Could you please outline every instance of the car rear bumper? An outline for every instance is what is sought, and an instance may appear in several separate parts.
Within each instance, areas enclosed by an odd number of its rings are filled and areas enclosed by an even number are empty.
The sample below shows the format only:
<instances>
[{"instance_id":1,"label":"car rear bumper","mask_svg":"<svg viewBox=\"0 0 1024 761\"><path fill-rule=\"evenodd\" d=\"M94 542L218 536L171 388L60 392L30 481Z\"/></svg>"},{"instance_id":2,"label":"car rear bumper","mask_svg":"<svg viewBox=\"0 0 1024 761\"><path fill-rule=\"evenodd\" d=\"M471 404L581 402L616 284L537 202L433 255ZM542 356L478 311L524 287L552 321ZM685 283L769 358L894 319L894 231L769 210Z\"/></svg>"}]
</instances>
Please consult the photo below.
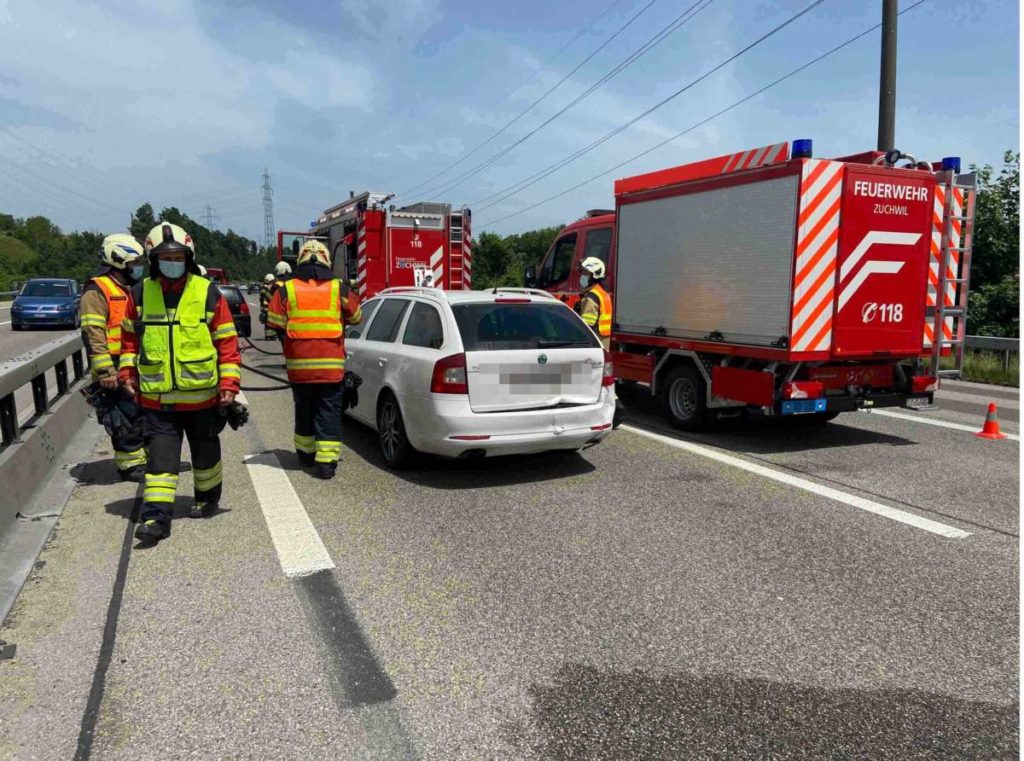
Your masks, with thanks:
<instances>
[{"instance_id":1,"label":"car rear bumper","mask_svg":"<svg viewBox=\"0 0 1024 761\"><path fill-rule=\"evenodd\" d=\"M12 313L11 319L12 323L19 326L38 326L42 327L67 326L74 326L76 319L76 314L73 312L69 314L55 313L34 314L36 313L13 315Z\"/></svg>"},{"instance_id":2,"label":"car rear bumper","mask_svg":"<svg viewBox=\"0 0 1024 761\"><path fill-rule=\"evenodd\" d=\"M591 405L543 410L491 413L473 413L467 399L438 395L428 398L400 399L409 440L417 450L448 457L468 456L472 454L490 456L533 453L551 450L574 450L602 441L610 432L615 409L615 398L612 389L603 388L599 402ZM456 437L488 437L470 439Z\"/></svg>"}]
</instances>

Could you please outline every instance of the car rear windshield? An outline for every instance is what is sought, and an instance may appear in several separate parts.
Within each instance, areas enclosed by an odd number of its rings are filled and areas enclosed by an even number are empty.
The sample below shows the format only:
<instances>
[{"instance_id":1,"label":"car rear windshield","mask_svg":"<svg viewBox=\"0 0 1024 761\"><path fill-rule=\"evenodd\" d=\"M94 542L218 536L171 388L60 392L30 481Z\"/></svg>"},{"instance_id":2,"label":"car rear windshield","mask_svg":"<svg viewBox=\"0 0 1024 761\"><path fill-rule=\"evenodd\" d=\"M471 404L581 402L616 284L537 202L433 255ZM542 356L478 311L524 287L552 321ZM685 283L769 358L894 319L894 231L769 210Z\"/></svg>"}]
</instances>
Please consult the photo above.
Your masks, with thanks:
<instances>
[{"instance_id":1,"label":"car rear windshield","mask_svg":"<svg viewBox=\"0 0 1024 761\"><path fill-rule=\"evenodd\" d=\"M240 290L236 287L232 287L220 286L220 290L229 304L237 304L244 300Z\"/></svg>"},{"instance_id":2,"label":"car rear windshield","mask_svg":"<svg viewBox=\"0 0 1024 761\"><path fill-rule=\"evenodd\" d=\"M593 332L574 314L562 304L531 302L519 304L497 303L478 303L454 305L453 311L466 351L509 350L566 347L599 347L599 342Z\"/></svg>"},{"instance_id":3,"label":"car rear windshield","mask_svg":"<svg viewBox=\"0 0 1024 761\"><path fill-rule=\"evenodd\" d=\"M31 297L67 297L71 295L70 287L67 283L29 282L25 285L20 295Z\"/></svg>"}]
</instances>

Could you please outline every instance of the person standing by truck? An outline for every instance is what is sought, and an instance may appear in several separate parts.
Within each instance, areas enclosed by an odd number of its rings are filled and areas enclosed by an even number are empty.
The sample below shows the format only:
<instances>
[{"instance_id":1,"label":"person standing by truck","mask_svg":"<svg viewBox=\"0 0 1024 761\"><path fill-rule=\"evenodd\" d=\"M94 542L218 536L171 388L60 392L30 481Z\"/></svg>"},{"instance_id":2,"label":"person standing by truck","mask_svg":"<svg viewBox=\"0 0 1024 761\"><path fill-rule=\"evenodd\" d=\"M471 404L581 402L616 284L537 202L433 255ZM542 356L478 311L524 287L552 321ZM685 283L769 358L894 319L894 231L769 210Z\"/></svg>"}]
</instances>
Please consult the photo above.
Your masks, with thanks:
<instances>
[{"instance_id":1,"label":"person standing by truck","mask_svg":"<svg viewBox=\"0 0 1024 761\"><path fill-rule=\"evenodd\" d=\"M109 400L113 395L121 396L118 372L122 350L122 323L129 304L131 287L143 277L143 246L128 233L106 235L98 255L104 267L100 274L90 279L83 292L79 312L83 344L86 348L93 380L98 383ZM122 481L143 482L146 460L140 411L132 399L118 398L113 404L117 408L120 424L109 428L118 474Z\"/></svg>"},{"instance_id":2,"label":"person standing by truck","mask_svg":"<svg viewBox=\"0 0 1024 761\"><path fill-rule=\"evenodd\" d=\"M295 409L294 443L299 460L305 466L315 468L315 477L329 480L335 476L341 448L340 440L345 368L344 330L346 324L358 324L362 317L358 297L343 283L333 276L329 250L320 241L310 240L305 243L298 255L296 271L273 296L268 311L268 325L282 334L288 379L291 384Z\"/></svg>"},{"instance_id":3,"label":"person standing by truck","mask_svg":"<svg viewBox=\"0 0 1024 761\"><path fill-rule=\"evenodd\" d=\"M183 437L188 439L192 459L195 503L189 517L204 518L216 514L222 491L222 467L219 435L227 421L217 407L230 407L240 387L240 357L236 330L228 304L216 286L198 274L192 237L178 225L161 222L150 231L144 244L150 260L150 276L135 286L124 324L124 347L120 377L127 391L138 400L144 410L148 452L142 512L135 538L151 544L169 536L178 478Z\"/></svg>"},{"instance_id":4,"label":"person standing by truck","mask_svg":"<svg viewBox=\"0 0 1024 761\"><path fill-rule=\"evenodd\" d=\"M579 307L580 314L583 320L595 333L606 351L610 350L610 341L612 329L612 298L603 285L606 272L605 262L596 257L587 257L580 264L582 274L580 280L582 291Z\"/></svg>"},{"instance_id":5,"label":"person standing by truck","mask_svg":"<svg viewBox=\"0 0 1024 761\"><path fill-rule=\"evenodd\" d=\"M268 306L272 297L272 288L274 281L274 273L267 273L260 287L259 294L259 300L260 308L259 319L260 323L264 325L264 340L273 340L277 337L272 329L267 325L267 312Z\"/></svg>"}]
</instances>

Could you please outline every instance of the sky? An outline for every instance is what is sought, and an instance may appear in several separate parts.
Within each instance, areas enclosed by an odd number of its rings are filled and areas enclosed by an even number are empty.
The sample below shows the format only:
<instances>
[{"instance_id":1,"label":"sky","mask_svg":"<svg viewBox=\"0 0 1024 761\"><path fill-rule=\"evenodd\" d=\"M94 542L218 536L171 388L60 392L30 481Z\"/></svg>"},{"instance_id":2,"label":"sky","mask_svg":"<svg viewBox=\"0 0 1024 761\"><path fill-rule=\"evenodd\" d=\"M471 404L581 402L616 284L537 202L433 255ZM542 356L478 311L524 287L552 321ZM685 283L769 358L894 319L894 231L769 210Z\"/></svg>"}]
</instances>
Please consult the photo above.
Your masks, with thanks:
<instances>
[{"instance_id":1,"label":"sky","mask_svg":"<svg viewBox=\"0 0 1024 761\"><path fill-rule=\"evenodd\" d=\"M590 208L612 207L614 179L796 138L812 138L818 158L872 150L876 141L880 34L877 30L720 116L708 118L876 24L882 0L826 0L713 73L708 73L816 0L281 0L0 0L0 211L21 216L44 214L66 230L122 231L139 203L178 207L197 220L211 213L215 227L263 240L262 173L271 175L275 228L305 230L320 211L359 191L395 192L395 202L442 201L473 209L473 232L512 233L571 221ZM1004 150L1019 150L1019 9L1015 0L928 0L900 16L896 147L927 160L960 154L965 164L1000 163ZM554 117L679 17L688 20L558 117ZM682 94L568 164L565 160L681 89ZM626 160L702 122L706 122L634 162ZM553 166L557 169L511 196L519 183Z\"/></svg>"}]
</instances>

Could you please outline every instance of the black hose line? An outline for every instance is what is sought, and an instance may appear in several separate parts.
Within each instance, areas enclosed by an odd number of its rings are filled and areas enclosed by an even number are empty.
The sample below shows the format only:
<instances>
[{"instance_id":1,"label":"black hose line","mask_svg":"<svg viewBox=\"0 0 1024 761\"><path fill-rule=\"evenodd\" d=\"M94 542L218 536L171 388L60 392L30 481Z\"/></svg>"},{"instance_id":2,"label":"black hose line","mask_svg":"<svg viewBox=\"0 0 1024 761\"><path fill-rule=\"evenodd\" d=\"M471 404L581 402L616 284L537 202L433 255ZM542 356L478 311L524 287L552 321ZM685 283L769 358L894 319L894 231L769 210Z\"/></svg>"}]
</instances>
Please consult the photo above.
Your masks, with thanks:
<instances>
[{"instance_id":1,"label":"black hose line","mask_svg":"<svg viewBox=\"0 0 1024 761\"><path fill-rule=\"evenodd\" d=\"M269 379L284 384L279 386L265 387L239 386L243 391L272 391L285 390L291 388L290 382L285 379L261 370L242 362L241 366L247 370Z\"/></svg>"},{"instance_id":2,"label":"black hose line","mask_svg":"<svg viewBox=\"0 0 1024 761\"><path fill-rule=\"evenodd\" d=\"M246 342L250 347L263 354L274 356L279 356L283 355L283 352L274 352L263 349L257 346L253 343L249 337L245 336L241 336Z\"/></svg>"}]
</instances>

